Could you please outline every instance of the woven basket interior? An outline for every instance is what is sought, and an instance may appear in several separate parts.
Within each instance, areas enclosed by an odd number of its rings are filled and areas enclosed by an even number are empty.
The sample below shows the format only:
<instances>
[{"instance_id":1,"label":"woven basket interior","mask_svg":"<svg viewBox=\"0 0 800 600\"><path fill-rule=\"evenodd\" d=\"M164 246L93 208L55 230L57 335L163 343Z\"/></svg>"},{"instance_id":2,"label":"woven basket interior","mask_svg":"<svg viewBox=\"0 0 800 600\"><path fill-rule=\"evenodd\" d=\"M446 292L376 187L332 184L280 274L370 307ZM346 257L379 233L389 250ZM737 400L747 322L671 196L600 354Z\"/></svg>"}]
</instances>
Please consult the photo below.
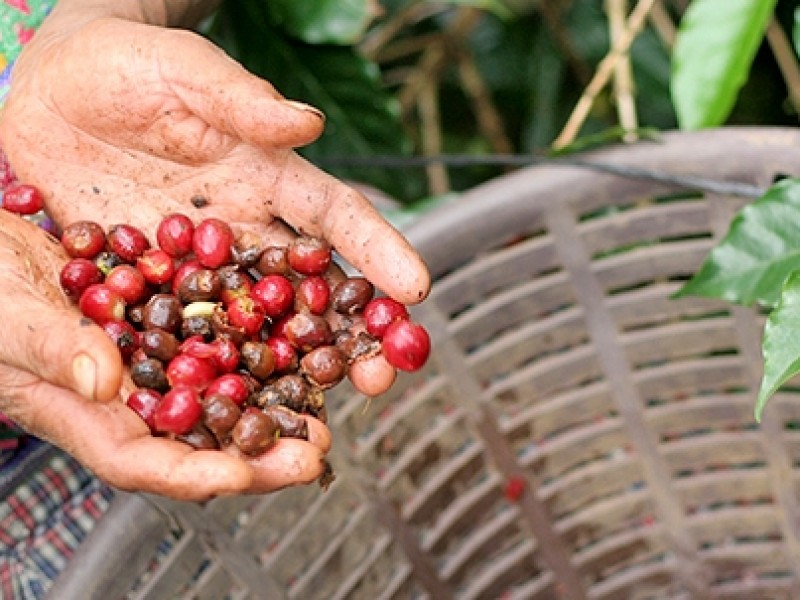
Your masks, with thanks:
<instances>
[{"instance_id":1,"label":"woven basket interior","mask_svg":"<svg viewBox=\"0 0 800 600\"><path fill-rule=\"evenodd\" d=\"M298 599L506 599L789 598L799 584L800 389L787 385L771 402L761 425L753 421L754 398L761 377L760 340L763 317L758 311L704 298L670 298L724 233L744 199L692 191L679 186L564 167L535 167L501 178L432 213L407 233L429 262L436 281L430 298L412 312L432 332L434 354L423 372L402 375L391 392L370 401L342 385L328 400L335 447L330 457L338 478L325 494L313 485L267 496L217 500L204 507L159 502L172 513L173 534L159 544L158 560L137 581L129 598L272 598L265 590ZM594 159L763 186L800 168L796 133L734 130L702 134L672 134L662 143L598 152ZM249 560L259 568L249 571L241 566Z\"/></svg>"}]
</instances>

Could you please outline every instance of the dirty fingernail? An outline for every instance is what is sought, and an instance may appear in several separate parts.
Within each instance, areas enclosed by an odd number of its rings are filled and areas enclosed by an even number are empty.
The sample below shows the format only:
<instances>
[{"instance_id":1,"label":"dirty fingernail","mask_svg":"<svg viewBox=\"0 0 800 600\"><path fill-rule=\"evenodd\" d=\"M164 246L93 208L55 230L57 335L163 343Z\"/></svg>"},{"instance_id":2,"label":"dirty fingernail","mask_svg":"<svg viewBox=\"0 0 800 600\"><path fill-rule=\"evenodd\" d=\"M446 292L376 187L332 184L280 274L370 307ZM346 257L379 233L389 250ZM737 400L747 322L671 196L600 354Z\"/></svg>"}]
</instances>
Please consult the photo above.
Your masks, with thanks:
<instances>
[{"instance_id":1,"label":"dirty fingernail","mask_svg":"<svg viewBox=\"0 0 800 600\"><path fill-rule=\"evenodd\" d=\"M284 100L285 103L294 108L302 111L311 113L315 115L319 118L324 120L325 116L323 112L317 108L308 104L291 100Z\"/></svg>"},{"instance_id":2,"label":"dirty fingernail","mask_svg":"<svg viewBox=\"0 0 800 600\"><path fill-rule=\"evenodd\" d=\"M97 373L97 366L94 360L86 354L82 353L77 356L73 361L72 368L77 391L86 398L92 400L96 399Z\"/></svg>"}]
</instances>

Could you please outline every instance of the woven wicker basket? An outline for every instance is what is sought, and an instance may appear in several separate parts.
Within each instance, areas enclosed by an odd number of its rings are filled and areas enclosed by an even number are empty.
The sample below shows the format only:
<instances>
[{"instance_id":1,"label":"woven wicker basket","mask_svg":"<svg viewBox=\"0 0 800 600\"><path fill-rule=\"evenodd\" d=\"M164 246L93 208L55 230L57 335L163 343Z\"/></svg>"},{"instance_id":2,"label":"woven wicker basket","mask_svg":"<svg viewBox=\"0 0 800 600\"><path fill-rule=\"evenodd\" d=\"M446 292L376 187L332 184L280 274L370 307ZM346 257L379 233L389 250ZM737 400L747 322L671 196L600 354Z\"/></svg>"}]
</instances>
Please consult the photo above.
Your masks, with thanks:
<instances>
[{"instance_id":1,"label":"woven wicker basket","mask_svg":"<svg viewBox=\"0 0 800 600\"><path fill-rule=\"evenodd\" d=\"M203 506L121 493L52 590L54 600L129 598L488 599L800 598L800 398L788 388L773 398L759 427L752 416L761 370L760 339L763 314L706 299L669 297L696 269L746 199L696 191L667 182L563 166L537 166L499 177L426 216L406 231L428 262L436 281L430 299L414 312L433 334L434 354L424 372L402 376L394 389L365 408L365 397L341 389L328 400L335 443L331 458L338 477L326 494L314 485L266 496L217 500ZM644 142L594 153L585 159L661 173L767 187L777 177L800 174L800 130L727 129L700 133L666 135L662 142Z\"/></svg>"}]
</instances>

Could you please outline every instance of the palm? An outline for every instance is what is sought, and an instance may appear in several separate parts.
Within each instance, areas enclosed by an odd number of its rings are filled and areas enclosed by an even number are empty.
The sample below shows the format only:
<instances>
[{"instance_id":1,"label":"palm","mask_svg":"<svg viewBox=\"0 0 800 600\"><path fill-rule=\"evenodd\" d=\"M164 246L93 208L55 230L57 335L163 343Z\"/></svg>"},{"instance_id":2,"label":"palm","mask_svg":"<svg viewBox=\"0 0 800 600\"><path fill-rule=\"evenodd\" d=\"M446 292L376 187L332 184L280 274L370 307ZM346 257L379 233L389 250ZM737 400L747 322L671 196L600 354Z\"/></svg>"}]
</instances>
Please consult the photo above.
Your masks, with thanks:
<instances>
[{"instance_id":1,"label":"palm","mask_svg":"<svg viewBox=\"0 0 800 600\"><path fill-rule=\"evenodd\" d=\"M107 225L127 221L152 233L163 214L181 211L196 220L211 215L256 231L276 243L285 243L297 231L323 236L387 293L407 302L417 302L426 295L429 284L426 268L406 242L383 221L362 196L299 158L291 148L313 141L321 133L322 121L317 113L289 105L265 82L250 75L203 38L189 32L160 29L113 20L99 20L68 38L35 49L35 72L21 60L0 131L7 152L21 178L40 187L48 197L47 209L60 224L88 217ZM198 209L196 199L203 198L205 205ZM355 218L360 227L350 227Z\"/></svg>"},{"instance_id":2,"label":"palm","mask_svg":"<svg viewBox=\"0 0 800 600\"><path fill-rule=\"evenodd\" d=\"M15 136L6 136L7 150L23 178L42 187L52 199L47 208L60 223L91 217L105 223L130 222L150 230L159 217L171 211L198 212L190 200L201 196L212 201L203 214L223 215L230 220L268 226L271 216L260 200L273 200L281 191L269 185L281 176L291 152L286 146L265 151L218 127L226 123L211 124L199 111L210 110L214 117L219 106L210 106L209 89L223 94L235 83L223 78L242 74L202 39L186 32L163 31L111 21L89 26L58 49L52 47L33 73L21 72L20 85L28 88L26 95L17 95L26 105L17 106L13 95L8 106L10 126L26 122L36 127L18 128ZM180 80L188 69L179 56L199 65L212 60L225 60L225 68L199 91L189 90L190 82ZM305 142L318 135L321 122L312 115L303 122ZM13 119L15 111L35 112ZM33 93L41 102L28 102Z\"/></svg>"},{"instance_id":3,"label":"palm","mask_svg":"<svg viewBox=\"0 0 800 600\"><path fill-rule=\"evenodd\" d=\"M152 436L143 421L123 404L120 394L122 365L116 348L99 327L87 325L78 312L61 293L56 282L60 268L67 258L59 244L36 226L0 210L0 275L5 283L0 290L0 320L6 325L0 329L0 410L30 432L39 435L69 452L104 480L120 488L150 491L179 498L203 499L221 493L270 491L291 484L310 481L321 472L321 459L330 447L330 433L320 422L309 418L310 442L288 439L258 458L244 460L237 452L196 451L186 444ZM94 394L96 402L77 393L69 364L77 353L90 353L100 375ZM133 387L129 381L123 385L123 397Z\"/></svg>"}]
</instances>

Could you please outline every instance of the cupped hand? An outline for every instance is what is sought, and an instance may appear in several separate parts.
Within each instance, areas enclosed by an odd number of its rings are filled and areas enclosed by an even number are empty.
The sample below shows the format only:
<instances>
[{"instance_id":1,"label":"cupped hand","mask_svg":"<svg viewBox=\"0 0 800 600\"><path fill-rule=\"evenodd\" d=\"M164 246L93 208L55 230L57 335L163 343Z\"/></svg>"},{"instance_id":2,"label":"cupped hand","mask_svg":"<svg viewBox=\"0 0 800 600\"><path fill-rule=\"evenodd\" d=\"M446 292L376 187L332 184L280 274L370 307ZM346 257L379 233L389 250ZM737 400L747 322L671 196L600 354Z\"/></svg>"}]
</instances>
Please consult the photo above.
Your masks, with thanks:
<instances>
[{"instance_id":1,"label":"cupped hand","mask_svg":"<svg viewBox=\"0 0 800 600\"><path fill-rule=\"evenodd\" d=\"M58 288L58 273L67 258L58 241L25 220L0 210L0 323L0 410L28 431L64 449L104 481L120 489L146 491L184 500L203 500L217 495L268 492L292 485L311 482L322 474L324 458L331 446L330 431L319 421L308 416L309 440L283 439L259 457L249 459L234 451L196 450L181 442L152 436L143 421L121 401L129 389L118 350L100 327L84 319Z\"/></svg>"},{"instance_id":2,"label":"cupped hand","mask_svg":"<svg viewBox=\"0 0 800 600\"><path fill-rule=\"evenodd\" d=\"M292 149L311 142L321 134L325 120L315 108L285 100L270 84L252 75L207 40L189 31L156 27L115 19L96 19L76 30L48 29L38 32L16 64L11 92L0 125L0 139L20 179L39 187L45 194L48 211L61 225L86 217L107 225L126 222L137 225L151 234L162 215L181 211L196 221L209 215L227 220L237 229L252 229L271 243L287 243L298 232L325 237L338 252L382 291L405 303L417 303L426 297L430 283L426 267L414 249L379 214L361 194L300 158Z\"/></svg>"}]
</instances>

